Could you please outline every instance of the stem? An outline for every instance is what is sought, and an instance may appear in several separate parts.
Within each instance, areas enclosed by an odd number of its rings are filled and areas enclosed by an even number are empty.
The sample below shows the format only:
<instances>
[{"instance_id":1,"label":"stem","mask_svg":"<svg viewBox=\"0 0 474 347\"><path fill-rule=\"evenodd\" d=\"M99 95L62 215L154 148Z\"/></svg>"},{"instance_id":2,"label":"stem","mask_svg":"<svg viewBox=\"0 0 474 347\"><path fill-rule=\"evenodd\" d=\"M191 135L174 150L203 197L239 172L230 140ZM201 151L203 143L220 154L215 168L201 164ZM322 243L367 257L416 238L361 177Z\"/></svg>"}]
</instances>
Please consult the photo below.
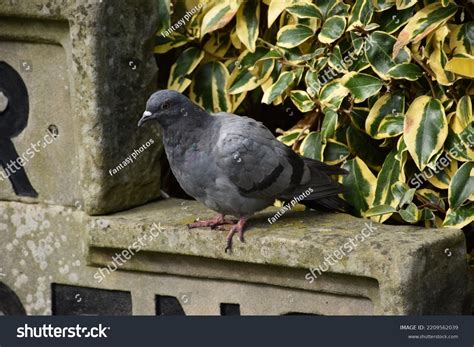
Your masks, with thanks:
<instances>
[{"instance_id":1,"label":"stem","mask_svg":"<svg viewBox=\"0 0 474 347\"><path fill-rule=\"evenodd\" d=\"M425 77L429 84L433 97L436 97L435 91L432 83L430 78L426 76L426 74L427 74L435 79L436 77L432 71L415 55L417 54L412 54L413 59L422 67L425 72L425 73Z\"/></svg>"}]
</instances>

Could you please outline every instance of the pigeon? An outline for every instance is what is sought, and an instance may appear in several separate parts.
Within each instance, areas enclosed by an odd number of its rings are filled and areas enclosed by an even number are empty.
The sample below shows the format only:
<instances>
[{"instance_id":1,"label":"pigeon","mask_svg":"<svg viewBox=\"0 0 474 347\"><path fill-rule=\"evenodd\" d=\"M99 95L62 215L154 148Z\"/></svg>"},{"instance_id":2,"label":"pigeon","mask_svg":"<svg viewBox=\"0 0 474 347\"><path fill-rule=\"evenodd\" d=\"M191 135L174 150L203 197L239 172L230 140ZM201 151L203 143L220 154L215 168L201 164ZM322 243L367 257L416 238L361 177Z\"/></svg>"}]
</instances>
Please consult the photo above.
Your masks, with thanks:
<instances>
[{"instance_id":1,"label":"pigeon","mask_svg":"<svg viewBox=\"0 0 474 347\"><path fill-rule=\"evenodd\" d=\"M343 185L334 180L329 176L347 174L347 170L315 160L301 156L275 138L271 131L261 123L251 118L223 112L211 114L177 91L171 90L160 90L151 95L146 104L146 109L138 124L138 128L150 121L156 121L161 125L165 151L172 171L184 191L210 209L219 214L210 220L197 220L187 227L192 228L206 227L223 228L226 224L231 226L226 239L225 253L231 250L233 236L238 233L240 241L244 242L243 232L248 219L257 212L274 204L275 200L290 201L305 192L305 199L299 202L313 209L336 210L344 211L347 203L337 195L343 192ZM226 219L226 215L237 217L239 221Z\"/></svg>"}]
</instances>

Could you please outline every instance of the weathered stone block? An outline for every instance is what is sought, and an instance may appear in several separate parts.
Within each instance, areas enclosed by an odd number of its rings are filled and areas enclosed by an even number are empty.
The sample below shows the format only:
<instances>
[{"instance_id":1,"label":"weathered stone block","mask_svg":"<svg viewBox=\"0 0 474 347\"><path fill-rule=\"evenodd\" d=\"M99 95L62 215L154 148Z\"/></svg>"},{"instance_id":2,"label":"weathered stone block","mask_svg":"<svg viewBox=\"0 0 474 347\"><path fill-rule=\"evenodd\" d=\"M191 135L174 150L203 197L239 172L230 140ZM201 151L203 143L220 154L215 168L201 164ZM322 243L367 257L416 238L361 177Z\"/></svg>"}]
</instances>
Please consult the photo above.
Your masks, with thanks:
<instances>
[{"instance_id":1,"label":"weathered stone block","mask_svg":"<svg viewBox=\"0 0 474 347\"><path fill-rule=\"evenodd\" d=\"M19 187L14 190L9 179L0 180L0 199L38 202L84 207L89 214L106 213L140 205L158 196L160 188L160 158L162 151L159 135L149 130L136 132L136 123L143 111L146 98L155 87L156 66L152 51L157 20L157 3L151 0L104 1L92 0L65 1L59 0L0 0L0 62L14 70L15 78L25 85L27 93L21 100L15 100L14 91L7 91L8 106L0 114L0 141L3 149L0 153L4 168L14 156L30 158L24 165L26 176L22 178L17 173L10 175ZM58 135L54 142L34 151L34 156L25 155L32 145L51 133ZM28 122L14 125L7 113L15 111ZM151 139L153 143L134 158L129 156ZM2 141L10 141L17 154L11 151L7 154ZM116 171L116 167L128 158L134 162ZM6 82L0 79L0 89L4 90Z\"/></svg>"},{"instance_id":2,"label":"weathered stone block","mask_svg":"<svg viewBox=\"0 0 474 347\"><path fill-rule=\"evenodd\" d=\"M224 254L225 231L202 229L188 230L185 225L196 218L210 216L210 212L194 201L167 200L105 217L91 217L80 211L65 207L0 201L0 244L4 245L4 251L0 253L0 281L5 290L0 290L0 301L3 292L13 291L23 305L27 314L51 314L52 287L57 284L119 291L131 293L133 314L155 315L180 312L178 302L185 314L263 314L274 315L300 313L328 315L413 314L461 314L469 309L468 284L470 280L465 259L464 235L458 230L429 230L413 227L397 227L374 224L375 231L354 249L311 283L306 278L310 268L320 265L328 255L361 232L366 221L342 214L321 214L310 212L290 212L271 226L266 219L274 213L274 209L267 209L250 221L245 244L235 241L233 254ZM88 299L79 287L77 293L70 292L65 298L74 299L73 312L104 313L103 305ZM136 252L121 264L112 259L130 247ZM144 242L139 251L132 246L140 240ZM156 302L157 296L168 300Z\"/></svg>"},{"instance_id":3,"label":"weathered stone block","mask_svg":"<svg viewBox=\"0 0 474 347\"><path fill-rule=\"evenodd\" d=\"M142 248L143 253L138 253L123 265L123 269L160 273L206 279L223 279L233 282L247 283L249 287L270 285L290 289L289 295L304 301L282 307L280 294L274 296L266 291L257 298L250 298L243 292L228 295L241 304L242 311L249 313L255 300L266 306L261 312L282 313L291 310L310 313L325 314L459 314L468 310L469 273L465 259L465 241L461 230L445 229L437 230L406 226L388 226L374 223L370 235L362 240L357 235L367 234L366 221L343 214L317 214L313 212L295 212L287 214L275 224L269 225L266 219L274 214L270 211L253 218L246 236L246 244L235 242L232 255L224 254L225 232L206 229L188 230L185 225L198 217L209 216L200 203L170 200L149 205L91 222L90 261L103 267L111 264L112 249L126 249L153 229L153 223L159 224ZM321 276L312 280L308 270L327 263L328 256L341 249L350 239L357 240L354 249L332 263ZM301 299L308 295L308 303Z\"/></svg>"}]
</instances>

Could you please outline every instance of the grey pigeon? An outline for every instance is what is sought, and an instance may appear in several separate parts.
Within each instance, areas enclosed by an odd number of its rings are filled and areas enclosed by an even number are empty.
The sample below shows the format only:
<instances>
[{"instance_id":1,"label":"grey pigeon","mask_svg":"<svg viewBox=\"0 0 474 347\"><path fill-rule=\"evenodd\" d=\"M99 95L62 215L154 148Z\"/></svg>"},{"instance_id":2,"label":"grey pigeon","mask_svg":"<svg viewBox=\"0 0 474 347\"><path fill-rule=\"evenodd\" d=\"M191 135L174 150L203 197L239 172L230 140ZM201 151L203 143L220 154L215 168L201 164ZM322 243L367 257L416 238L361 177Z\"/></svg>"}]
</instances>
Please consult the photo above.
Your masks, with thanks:
<instances>
[{"instance_id":1,"label":"grey pigeon","mask_svg":"<svg viewBox=\"0 0 474 347\"><path fill-rule=\"evenodd\" d=\"M189 228L202 227L215 227L226 224L233 224L227 236L226 251L231 249L233 234L238 233L242 242L244 227L247 221L254 213L274 204L275 199L290 201L304 192L311 191L301 203L311 208L331 210L342 210L346 202L337 196L343 191L342 186L328 175L346 174L343 169L301 156L279 141L274 136L263 124L250 118L222 112L212 115L178 92L171 90L161 90L153 94L147 102L146 109L138 124L139 127L151 120L157 121L163 129L164 146L171 169L177 180L186 193L218 213L213 219L196 221L188 226ZM231 215L239 218L238 222L226 220L224 215Z\"/></svg>"}]
</instances>

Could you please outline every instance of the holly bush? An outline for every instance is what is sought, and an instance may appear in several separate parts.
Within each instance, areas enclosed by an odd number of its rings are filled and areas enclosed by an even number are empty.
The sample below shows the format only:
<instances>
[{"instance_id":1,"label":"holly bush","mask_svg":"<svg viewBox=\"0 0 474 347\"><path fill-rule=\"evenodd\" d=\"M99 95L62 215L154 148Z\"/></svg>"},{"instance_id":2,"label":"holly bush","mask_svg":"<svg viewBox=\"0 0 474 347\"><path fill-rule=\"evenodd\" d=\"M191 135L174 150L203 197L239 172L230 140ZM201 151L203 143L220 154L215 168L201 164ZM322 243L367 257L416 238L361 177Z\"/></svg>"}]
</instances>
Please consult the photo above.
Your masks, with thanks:
<instances>
[{"instance_id":1,"label":"holly bush","mask_svg":"<svg viewBox=\"0 0 474 347\"><path fill-rule=\"evenodd\" d=\"M160 0L160 27L156 37L156 55L173 52L177 58L169 71L168 88L188 94L192 100L211 112L236 112L243 100L256 94L259 102L278 106L290 101L305 116L278 138L304 156L345 167L350 173L340 178L346 188L345 199L351 204L353 215L372 218L380 222L407 223L436 227L446 226L463 227L474 221L474 123L471 96L474 92L474 29L473 14L467 2L420 0L261 0L210 0L198 4L188 1L174 3Z\"/></svg>"}]
</instances>

